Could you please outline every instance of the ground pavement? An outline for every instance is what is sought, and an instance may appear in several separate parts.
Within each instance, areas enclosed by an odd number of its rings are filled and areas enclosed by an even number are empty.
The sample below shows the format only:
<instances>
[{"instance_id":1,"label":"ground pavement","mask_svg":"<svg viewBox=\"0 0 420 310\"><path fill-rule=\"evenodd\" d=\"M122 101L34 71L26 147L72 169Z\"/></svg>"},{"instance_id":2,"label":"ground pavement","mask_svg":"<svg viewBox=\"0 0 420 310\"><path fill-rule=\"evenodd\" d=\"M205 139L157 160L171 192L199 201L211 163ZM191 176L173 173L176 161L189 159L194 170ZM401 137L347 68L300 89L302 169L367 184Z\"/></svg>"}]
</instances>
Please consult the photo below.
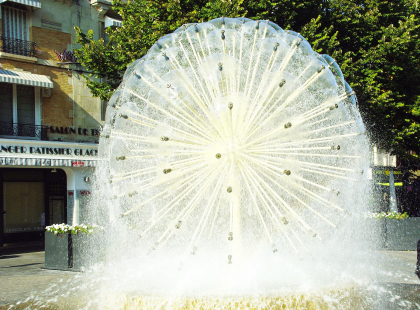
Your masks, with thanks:
<instances>
[{"instance_id":1,"label":"ground pavement","mask_svg":"<svg viewBox=\"0 0 420 310\"><path fill-rule=\"evenodd\" d=\"M66 281L77 275L77 272L65 271L60 271L44 269L44 252L41 244L35 246L9 249L7 248L0 248L0 310L9 309L8 305L23 301L30 296L45 290L55 283L61 280ZM393 270L394 272L384 272L379 281L383 283L389 283L401 291L401 296L406 292L420 294L420 281L414 273L416 261L416 252L412 251L384 251L380 253L386 262L386 266L383 270Z\"/></svg>"},{"instance_id":2,"label":"ground pavement","mask_svg":"<svg viewBox=\"0 0 420 310\"><path fill-rule=\"evenodd\" d=\"M41 245L36 244L28 246L8 248L0 248L0 310L9 309L4 305L14 304L27 298L38 291L43 291L52 285L50 284L56 282L61 279L65 280L76 275L73 272L44 269L44 252Z\"/></svg>"}]
</instances>

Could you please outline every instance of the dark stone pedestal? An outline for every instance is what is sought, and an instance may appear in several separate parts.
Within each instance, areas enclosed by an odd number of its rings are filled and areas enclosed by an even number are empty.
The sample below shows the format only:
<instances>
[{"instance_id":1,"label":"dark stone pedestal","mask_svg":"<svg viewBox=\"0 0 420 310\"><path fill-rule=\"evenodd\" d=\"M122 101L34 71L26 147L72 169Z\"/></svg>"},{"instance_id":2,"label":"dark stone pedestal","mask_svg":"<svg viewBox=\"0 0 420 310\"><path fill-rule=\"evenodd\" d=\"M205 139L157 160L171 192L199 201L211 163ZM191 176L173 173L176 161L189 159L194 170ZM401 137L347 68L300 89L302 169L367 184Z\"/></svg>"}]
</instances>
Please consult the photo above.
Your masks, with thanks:
<instances>
[{"instance_id":1,"label":"dark stone pedestal","mask_svg":"<svg viewBox=\"0 0 420 310\"><path fill-rule=\"evenodd\" d=\"M387 250L400 251L406 251L408 250L413 251L417 251L417 242L420 238L420 217L414 217L412 218L408 218L401 220L389 219L385 219L386 223L386 239L385 244Z\"/></svg>"},{"instance_id":2,"label":"dark stone pedestal","mask_svg":"<svg viewBox=\"0 0 420 310\"><path fill-rule=\"evenodd\" d=\"M50 269L80 271L93 265L99 257L98 253L102 253L103 248L99 247L101 235L99 234L92 235L80 234L63 234L55 235L49 232L45 232L45 268Z\"/></svg>"},{"instance_id":3,"label":"dark stone pedestal","mask_svg":"<svg viewBox=\"0 0 420 310\"><path fill-rule=\"evenodd\" d=\"M49 232L45 232L45 263L44 268L50 269L69 270L69 248L71 247L71 243L69 239L69 234L56 234Z\"/></svg>"}]
</instances>

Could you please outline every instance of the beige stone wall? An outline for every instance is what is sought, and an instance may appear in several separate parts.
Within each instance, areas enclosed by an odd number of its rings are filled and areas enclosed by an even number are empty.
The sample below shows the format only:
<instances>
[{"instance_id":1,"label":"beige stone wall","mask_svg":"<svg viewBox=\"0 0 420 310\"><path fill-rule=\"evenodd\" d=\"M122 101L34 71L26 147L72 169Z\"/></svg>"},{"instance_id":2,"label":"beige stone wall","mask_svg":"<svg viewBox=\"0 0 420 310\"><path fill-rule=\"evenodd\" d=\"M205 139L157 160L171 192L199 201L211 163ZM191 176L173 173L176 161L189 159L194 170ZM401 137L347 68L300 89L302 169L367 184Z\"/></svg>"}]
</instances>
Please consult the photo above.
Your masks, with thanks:
<instances>
[{"instance_id":1,"label":"beige stone wall","mask_svg":"<svg viewBox=\"0 0 420 310\"><path fill-rule=\"evenodd\" d=\"M32 35L31 41L37 42L37 51L38 49L37 59L52 60L54 65L59 60L54 50L56 50L59 52L63 52L68 46L71 42L71 34L53 30L37 27L30 27L30 32Z\"/></svg>"}]
</instances>

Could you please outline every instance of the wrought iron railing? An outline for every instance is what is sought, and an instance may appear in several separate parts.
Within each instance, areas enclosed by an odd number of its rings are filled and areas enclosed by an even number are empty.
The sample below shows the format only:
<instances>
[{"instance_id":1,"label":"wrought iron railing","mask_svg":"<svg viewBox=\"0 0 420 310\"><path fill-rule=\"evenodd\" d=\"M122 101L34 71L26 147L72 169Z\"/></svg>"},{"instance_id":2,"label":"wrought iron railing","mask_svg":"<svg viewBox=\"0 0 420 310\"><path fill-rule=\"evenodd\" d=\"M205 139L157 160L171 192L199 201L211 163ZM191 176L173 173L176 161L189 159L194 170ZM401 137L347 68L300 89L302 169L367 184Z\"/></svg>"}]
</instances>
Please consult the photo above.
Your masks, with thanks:
<instances>
[{"instance_id":1,"label":"wrought iron railing","mask_svg":"<svg viewBox=\"0 0 420 310\"><path fill-rule=\"evenodd\" d=\"M48 127L41 125L24 124L10 123L0 123L0 136L21 137L31 137L36 138L42 140L48 140L48 134L47 136Z\"/></svg>"},{"instance_id":2,"label":"wrought iron railing","mask_svg":"<svg viewBox=\"0 0 420 310\"><path fill-rule=\"evenodd\" d=\"M12 38L5 37L0 35L0 51L17 55L27 56L30 57L36 57L36 52L35 47L37 46L36 42Z\"/></svg>"}]
</instances>

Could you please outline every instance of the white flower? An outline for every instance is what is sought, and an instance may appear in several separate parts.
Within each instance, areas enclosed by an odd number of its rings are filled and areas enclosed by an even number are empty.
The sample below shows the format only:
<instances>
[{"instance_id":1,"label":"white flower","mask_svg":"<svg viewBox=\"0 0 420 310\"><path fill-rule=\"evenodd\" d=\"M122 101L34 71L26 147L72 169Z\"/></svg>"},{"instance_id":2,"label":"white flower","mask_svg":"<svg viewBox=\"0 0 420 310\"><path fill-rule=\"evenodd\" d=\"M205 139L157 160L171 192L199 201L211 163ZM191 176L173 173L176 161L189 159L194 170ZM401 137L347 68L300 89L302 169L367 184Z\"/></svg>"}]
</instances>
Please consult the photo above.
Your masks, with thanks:
<instances>
[{"instance_id":1,"label":"white flower","mask_svg":"<svg viewBox=\"0 0 420 310\"><path fill-rule=\"evenodd\" d=\"M76 234L80 233L84 233L88 234L93 233L96 229L100 230L104 230L104 227L93 224L86 224L74 225L74 226L63 223L59 224L55 224L48 226L46 226L46 231L48 232L52 232L57 235L57 234L68 233Z\"/></svg>"}]
</instances>

